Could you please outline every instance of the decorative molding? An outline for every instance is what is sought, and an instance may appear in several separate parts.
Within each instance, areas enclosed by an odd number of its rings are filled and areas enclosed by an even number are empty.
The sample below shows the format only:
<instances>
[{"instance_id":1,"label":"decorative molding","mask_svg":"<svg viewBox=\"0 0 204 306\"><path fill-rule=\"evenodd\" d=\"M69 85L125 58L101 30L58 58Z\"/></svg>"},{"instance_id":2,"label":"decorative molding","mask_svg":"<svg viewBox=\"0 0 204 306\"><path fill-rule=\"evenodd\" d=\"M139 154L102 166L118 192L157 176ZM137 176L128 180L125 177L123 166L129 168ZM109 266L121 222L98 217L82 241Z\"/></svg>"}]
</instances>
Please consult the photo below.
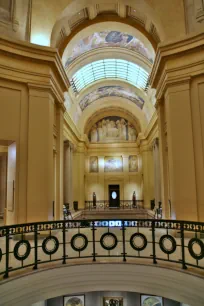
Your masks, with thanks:
<instances>
[{"instance_id":1,"label":"decorative molding","mask_svg":"<svg viewBox=\"0 0 204 306\"><path fill-rule=\"evenodd\" d=\"M47 90L51 92L55 98L56 102L65 110L63 103L64 103L64 92L68 90L69 86L69 82L61 61L58 51L55 49L34 45L27 42L23 42L14 40L0 36L0 67L2 70L2 77L6 79L11 79L21 83L28 83L29 79L29 88L40 88L41 91ZM23 60L27 65L22 65ZM5 61L5 54L7 59L5 63ZM7 72L3 73L4 69ZM19 61L21 65L18 64ZM44 68L42 71L42 67Z\"/></svg>"},{"instance_id":2,"label":"decorative molding","mask_svg":"<svg viewBox=\"0 0 204 306\"><path fill-rule=\"evenodd\" d=\"M196 35L190 35L178 41L171 42L167 44L160 44L158 48L154 64L150 78L150 84L152 88L157 88L157 99L161 99L163 94L165 91L167 86L188 82L190 81L191 77L204 73L203 62L204 56L194 57L196 56L191 56L201 51L203 55L204 33L200 33ZM171 59L171 68L167 67L166 64ZM185 61L181 61L181 58L187 57L188 55L189 59ZM177 73L182 71L182 75ZM176 60L174 65L173 60ZM196 57L197 61L194 61Z\"/></svg>"}]
</instances>

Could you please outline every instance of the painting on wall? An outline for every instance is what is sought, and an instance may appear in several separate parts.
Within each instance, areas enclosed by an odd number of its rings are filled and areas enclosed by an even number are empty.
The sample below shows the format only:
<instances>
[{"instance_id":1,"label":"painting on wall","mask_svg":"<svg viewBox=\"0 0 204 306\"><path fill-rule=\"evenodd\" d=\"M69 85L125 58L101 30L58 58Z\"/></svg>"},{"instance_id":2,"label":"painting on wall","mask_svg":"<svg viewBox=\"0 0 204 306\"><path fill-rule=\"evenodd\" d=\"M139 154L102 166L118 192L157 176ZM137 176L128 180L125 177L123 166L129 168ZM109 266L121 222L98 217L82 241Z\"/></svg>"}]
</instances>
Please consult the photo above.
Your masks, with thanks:
<instances>
[{"instance_id":1,"label":"painting on wall","mask_svg":"<svg viewBox=\"0 0 204 306\"><path fill-rule=\"evenodd\" d=\"M122 172L123 170L123 160L122 156L120 157L105 157L104 160L105 165L104 170L106 172Z\"/></svg>"},{"instance_id":2,"label":"painting on wall","mask_svg":"<svg viewBox=\"0 0 204 306\"><path fill-rule=\"evenodd\" d=\"M163 298L161 297L155 296L141 295L141 306L163 306Z\"/></svg>"},{"instance_id":3,"label":"painting on wall","mask_svg":"<svg viewBox=\"0 0 204 306\"><path fill-rule=\"evenodd\" d=\"M0 1L0 13L1 19L3 19L7 21L11 21L11 16L12 4L12 0L2 0L4 1Z\"/></svg>"},{"instance_id":4,"label":"painting on wall","mask_svg":"<svg viewBox=\"0 0 204 306\"><path fill-rule=\"evenodd\" d=\"M65 57L69 59L67 59L65 65L66 67L72 63L75 59L81 55L94 49L105 47L116 47L125 48L137 52L142 55L146 58L153 64L153 55L144 44L137 38L133 36L123 32L117 31L106 31L96 32L89 36L85 38L80 40L77 44L75 44L71 50L67 48L65 51Z\"/></svg>"},{"instance_id":5,"label":"painting on wall","mask_svg":"<svg viewBox=\"0 0 204 306\"><path fill-rule=\"evenodd\" d=\"M124 118L116 116L108 116L110 117L105 117L93 125L89 133L88 137L91 143L95 143L99 142L103 143L124 142L124 141L135 142L137 138L137 132L134 126Z\"/></svg>"},{"instance_id":6,"label":"painting on wall","mask_svg":"<svg viewBox=\"0 0 204 306\"><path fill-rule=\"evenodd\" d=\"M133 156L129 156L129 172L138 172L138 156L136 155L131 155Z\"/></svg>"},{"instance_id":7,"label":"painting on wall","mask_svg":"<svg viewBox=\"0 0 204 306\"><path fill-rule=\"evenodd\" d=\"M89 168L91 173L97 173L98 171L98 157L96 156L91 156L90 159Z\"/></svg>"},{"instance_id":8,"label":"painting on wall","mask_svg":"<svg viewBox=\"0 0 204 306\"><path fill-rule=\"evenodd\" d=\"M85 306L85 296L83 295L79 295L81 296L64 296L64 306Z\"/></svg>"},{"instance_id":9,"label":"painting on wall","mask_svg":"<svg viewBox=\"0 0 204 306\"><path fill-rule=\"evenodd\" d=\"M104 297L103 300L103 306L123 306L123 297Z\"/></svg>"},{"instance_id":10,"label":"painting on wall","mask_svg":"<svg viewBox=\"0 0 204 306\"><path fill-rule=\"evenodd\" d=\"M139 96L132 90L131 89L116 85L112 85L114 86L105 86L98 88L92 92L91 92L83 97L81 101L80 100L79 105L82 111L83 111L91 104L95 101L102 98L107 97L113 97L115 96L125 98L129 100L139 107L141 110L143 107L145 102L144 99Z\"/></svg>"}]
</instances>

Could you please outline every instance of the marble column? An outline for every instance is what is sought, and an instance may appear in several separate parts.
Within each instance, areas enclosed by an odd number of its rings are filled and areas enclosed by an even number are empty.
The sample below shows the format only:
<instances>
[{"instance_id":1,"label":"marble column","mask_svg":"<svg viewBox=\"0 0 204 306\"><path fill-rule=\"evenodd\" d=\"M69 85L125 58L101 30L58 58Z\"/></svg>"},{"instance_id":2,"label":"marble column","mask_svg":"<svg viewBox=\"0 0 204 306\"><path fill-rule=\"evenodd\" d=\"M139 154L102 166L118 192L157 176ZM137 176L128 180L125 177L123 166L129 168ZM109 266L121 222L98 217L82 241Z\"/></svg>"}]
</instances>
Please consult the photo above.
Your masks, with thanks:
<instances>
[{"instance_id":1,"label":"marble column","mask_svg":"<svg viewBox=\"0 0 204 306\"><path fill-rule=\"evenodd\" d=\"M159 139L157 138L155 138L153 142L153 152L154 170L154 186L155 202L155 206L158 207L159 207L159 202L161 202L161 182L160 167L160 163L159 146Z\"/></svg>"},{"instance_id":2,"label":"marble column","mask_svg":"<svg viewBox=\"0 0 204 306\"><path fill-rule=\"evenodd\" d=\"M69 208L72 209L73 209L73 189L72 185L73 177L73 170L72 172L73 166L73 144L69 141L65 141L64 144L64 203L69 203Z\"/></svg>"}]
</instances>

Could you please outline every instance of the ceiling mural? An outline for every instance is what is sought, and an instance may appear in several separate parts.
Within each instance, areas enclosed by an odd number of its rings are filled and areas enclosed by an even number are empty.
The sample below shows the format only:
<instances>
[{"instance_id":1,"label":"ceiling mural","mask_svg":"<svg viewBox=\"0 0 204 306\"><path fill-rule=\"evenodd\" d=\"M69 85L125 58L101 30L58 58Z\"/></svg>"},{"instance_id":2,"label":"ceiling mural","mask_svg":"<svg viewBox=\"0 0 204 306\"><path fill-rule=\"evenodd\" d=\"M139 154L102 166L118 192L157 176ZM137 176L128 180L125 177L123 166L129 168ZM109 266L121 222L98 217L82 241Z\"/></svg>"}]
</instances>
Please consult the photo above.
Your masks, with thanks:
<instances>
[{"instance_id":1,"label":"ceiling mural","mask_svg":"<svg viewBox=\"0 0 204 306\"><path fill-rule=\"evenodd\" d=\"M68 51L66 57L68 58L66 62L65 67L66 67L75 59L79 56L91 50L102 47L115 47L126 48L133 51L137 52L146 57L149 61L153 63L153 58L151 53L140 40L133 36L126 33L123 33L119 31L105 31L101 32L97 32L83 39L82 39L73 47L71 52Z\"/></svg>"},{"instance_id":2,"label":"ceiling mural","mask_svg":"<svg viewBox=\"0 0 204 306\"><path fill-rule=\"evenodd\" d=\"M130 122L123 118L118 116L109 116L103 118L93 125L89 133L88 137L91 143L109 143L129 141L130 142L135 142L137 138L137 132L135 128Z\"/></svg>"},{"instance_id":3,"label":"ceiling mural","mask_svg":"<svg viewBox=\"0 0 204 306\"><path fill-rule=\"evenodd\" d=\"M120 97L128 99L135 104L141 109L142 109L145 102L144 100L133 91L131 89L122 87L122 86L115 85L113 86L105 86L101 87L86 95L83 98L79 103L80 107L82 111L86 109L90 104L97 100L101 98L107 97L114 96Z\"/></svg>"}]
</instances>

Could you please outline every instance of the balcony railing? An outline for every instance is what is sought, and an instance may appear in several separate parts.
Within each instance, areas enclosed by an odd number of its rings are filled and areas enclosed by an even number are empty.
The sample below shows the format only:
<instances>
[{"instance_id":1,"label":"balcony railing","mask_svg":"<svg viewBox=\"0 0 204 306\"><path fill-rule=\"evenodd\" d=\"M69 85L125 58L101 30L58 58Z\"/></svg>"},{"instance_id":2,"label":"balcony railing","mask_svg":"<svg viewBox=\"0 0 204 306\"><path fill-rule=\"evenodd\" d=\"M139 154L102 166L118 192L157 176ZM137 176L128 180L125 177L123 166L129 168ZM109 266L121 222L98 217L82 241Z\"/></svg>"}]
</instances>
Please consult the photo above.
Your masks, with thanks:
<instances>
[{"instance_id":1,"label":"balcony railing","mask_svg":"<svg viewBox=\"0 0 204 306\"><path fill-rule=\"evenodd\" d=\"M95 202L91 201L85 201L85 209L88 210L108 210L115 209L128 210L135 209L133 210L140 209L144 209L144 201L142 200L134 200L136 201L130 200L120 200L119 205L118 207L111 207L109 201L110 200L100 200Z\"/></svg>"},{"instance_id":2,"label":"balcony railing","mask_svg":"<svg viewBox=\"0 0 204 306\"><path fill-rule=\"evenodd\" d=\"M8 278L10 274L15 271L31 267L37 270L40 266L55 262L61 264L67 264L72 262L72 260L80 262L88 258L94 261L102 259L108 261L114 259L120 259L125 262L129 260L139 263L140 259L147 260L147 264L151 261L155 264L162 262L168 262L184 269L188 267L193 267L197 269L204 269L204 244L202 236L204 232L204 223L183 221L138 219L140 220L79 220L44 222L16 225L0 227L0 273L4 278Z\"/></svg>"}]
</instances>

